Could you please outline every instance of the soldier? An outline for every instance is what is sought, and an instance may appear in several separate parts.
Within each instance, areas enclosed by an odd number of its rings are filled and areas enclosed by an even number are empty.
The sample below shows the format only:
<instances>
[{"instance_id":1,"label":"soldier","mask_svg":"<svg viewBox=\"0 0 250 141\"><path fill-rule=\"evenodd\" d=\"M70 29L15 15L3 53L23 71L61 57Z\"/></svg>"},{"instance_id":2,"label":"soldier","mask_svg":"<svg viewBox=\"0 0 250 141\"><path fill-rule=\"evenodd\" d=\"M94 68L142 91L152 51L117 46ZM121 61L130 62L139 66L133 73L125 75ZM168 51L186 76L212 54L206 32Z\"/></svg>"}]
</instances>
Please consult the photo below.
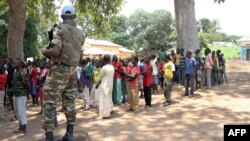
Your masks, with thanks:
<instances>
[{"instance_id":1,"label":"soldier","mask_svg":"<svg viewBox=\"0 0 250 141\"><path fill-rule=\"evenodd\" d=\"M73 136L74 124L76 119L75 104L76 76L76 68L79 62L81 54L81 48L85 40L84 36L82 31L76 27L76 22L73 20L76 18L75 9L72 5L67 5L62 8L61 17L63 20L63 22L54 28L53 35L50 48L44 48L42 52L47 58L51 58L51 69L44 85L44 97L42 105L43 107L43 128L45 131L46 141L53 141L54 139L53 133L54 125L55 114L56 104L59 98L62 97L62 105L67 121L67 129L62 141L69 141L73 140Z\"/></svg>"}]
</instances>

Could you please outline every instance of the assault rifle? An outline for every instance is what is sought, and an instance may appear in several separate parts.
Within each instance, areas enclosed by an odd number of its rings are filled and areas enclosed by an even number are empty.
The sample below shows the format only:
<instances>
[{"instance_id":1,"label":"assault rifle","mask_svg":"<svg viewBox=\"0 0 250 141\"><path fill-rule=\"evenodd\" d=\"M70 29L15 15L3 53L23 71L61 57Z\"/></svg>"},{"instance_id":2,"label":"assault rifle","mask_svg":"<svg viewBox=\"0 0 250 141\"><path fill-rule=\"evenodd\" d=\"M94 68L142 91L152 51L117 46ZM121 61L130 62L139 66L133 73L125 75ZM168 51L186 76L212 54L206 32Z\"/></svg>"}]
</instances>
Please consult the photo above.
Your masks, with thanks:
<instances>
[{"instance_id":1,"label":"assault rifle","mask_svg":"<svg viewBox=\"0 0 250 141\"><path fill-rule=\"evenodd\" d=\"M53 33L55 30L55 28L59 25L55 24L54 24L52 28L48 31L49 43L48 47L46 48L48 49L52 47Z\"/></svg>"}]
</instances>

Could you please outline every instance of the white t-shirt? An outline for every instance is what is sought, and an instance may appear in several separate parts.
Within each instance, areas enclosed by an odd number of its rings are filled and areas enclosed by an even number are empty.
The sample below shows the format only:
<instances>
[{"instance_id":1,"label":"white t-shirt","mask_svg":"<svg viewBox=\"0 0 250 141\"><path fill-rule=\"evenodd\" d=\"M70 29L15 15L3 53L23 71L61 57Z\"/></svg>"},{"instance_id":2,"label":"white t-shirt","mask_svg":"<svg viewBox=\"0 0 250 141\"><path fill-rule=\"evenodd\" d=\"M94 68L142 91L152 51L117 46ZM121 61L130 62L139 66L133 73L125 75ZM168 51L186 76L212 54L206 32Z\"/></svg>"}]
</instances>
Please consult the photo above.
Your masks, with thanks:
<instances>
[{"instance_id":1,"label":"white t-shirt","mask_svg":"<svg viewBox=\"0 0 250 141\"><path fill-rule=\"evenodd\" d=\"M80 80L80 77L82 69L80 66L77 66L76 71L77 75L77 79Z\"/></svg>"},{"instance_id":2,"label":"white t-shirt","mask_svg":"<svg viewBox=\"0 0 250 141\"><path fill-rule=\"evenodd\" d=\"M153 75L158 75L158 68L156 64L157 60L155 59L153 60L151 60L150 63L152 65L153 71Z\"/></svg>"},{"instance_id":3,"label":"white t-shirt","mask_svg":"<svg viewBox=\"0 0 250 141\"><path fill-rule=\"evenodd\" d=\"M41 71L41 70L38 66L37 68L37 72L40 73Z\"/></svg>"},{"instance_id":4,"label":"white t-shirt","mask_svg":"<svg viewBox=\"0 0 250 141\"><path fill-rule=\"evenodd\" d=\"M175 71L175 67L174 63L171 62L173 61L170 61L172 66L172 71L174 72Z\"/></svg>"}]
</instances>

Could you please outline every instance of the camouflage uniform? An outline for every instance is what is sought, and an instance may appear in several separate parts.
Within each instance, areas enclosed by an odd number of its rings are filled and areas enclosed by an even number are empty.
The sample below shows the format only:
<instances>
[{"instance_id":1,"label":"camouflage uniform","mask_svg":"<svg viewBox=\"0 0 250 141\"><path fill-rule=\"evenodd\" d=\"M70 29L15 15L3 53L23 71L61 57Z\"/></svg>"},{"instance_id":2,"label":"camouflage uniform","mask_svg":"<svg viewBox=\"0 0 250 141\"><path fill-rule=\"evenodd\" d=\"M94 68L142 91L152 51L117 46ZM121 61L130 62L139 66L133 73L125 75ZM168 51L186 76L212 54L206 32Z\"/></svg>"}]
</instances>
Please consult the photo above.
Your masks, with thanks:
<instances>
[{"instance_id":1,"label":"camouflage uniform","mask_svg":"<svg viewBox=\"0 0 250 141\"><path fill-rule=\"evenodd\" d=\"M27 116L26 111L27 111L26 107L27 101L27 95L28 83L28 79L24 72L20 69L14 73L13 80L14 87L13 88L14 95L13 100L15 115L16 113L17 118L21 125L26 125L27 123Z\"/></svg>"},{"instance_id":2,"label":"camouflage uniform","mask_svg":"<svg viewBox=\"0 0 250 141\"><path fill-rule=\"evenodd\" d=\"M14 74L13 78L13 82L14 86L13 88L14 96L16 97L23 96L27 96L28 83L28 79L24 72L21 70L17 70Z\"/></svg>"},{"instance_id":3,"label":"camouflage uniform","mask_svg":"<svg viewBox=\"0 0 250 141\"><path fill-rule=\"evenodd\" d=\"M82 31L76 28L76 25L74 21L64 21L62 24L55 28L55 30L53 33L52 47L56 46L60 48L61 52L59 56L55 58L56 57L51 57L51 62L52 66L44 85L44 97L42 106L43 114L43 129L47 132L53 131L54 127L54 121L56 117L56 104L59 98L62 97L62 106L66 116L67 124L74 124L76 119L75 104L76 79L76 66L78 65L80 58L81 47L84 42L84 36Z\"/></svg>"},{"instance_id":4,"label":"camouflage uniform","mask_svg":"<svg viewBox=\"0 0 250 141\"><path fill-rule=\"evenodd\" d=\"M172 83L172 79L169 79L165 78L164 81L163 85L164 93L164 94L166 101L169 101L167 102L171 101L171 97Z\"/></svg>"}]
</instances>

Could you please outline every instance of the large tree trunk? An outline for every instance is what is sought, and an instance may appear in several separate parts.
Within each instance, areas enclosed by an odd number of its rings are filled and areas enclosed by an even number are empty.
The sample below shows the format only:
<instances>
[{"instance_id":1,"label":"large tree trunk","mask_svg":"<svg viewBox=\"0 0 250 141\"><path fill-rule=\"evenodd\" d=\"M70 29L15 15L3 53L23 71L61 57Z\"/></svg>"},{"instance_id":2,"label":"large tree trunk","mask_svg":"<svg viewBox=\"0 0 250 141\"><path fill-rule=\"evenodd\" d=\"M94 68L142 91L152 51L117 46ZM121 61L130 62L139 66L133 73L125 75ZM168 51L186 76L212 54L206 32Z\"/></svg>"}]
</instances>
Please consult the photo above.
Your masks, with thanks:
<instances>
[{"instance_id":1,"label":"large tree trunk","mask_svg":"<svg viewBox=\"0 0 250 141\"><path fill-rule=\"evenodd\" d=\"M18 59L24 60L23 43L24 32L25 32L26 21L25 16L26 18L26 0L7 0L9 7L9 15L8 32L7 43L8 53L8 57L11 58L20 58Z\"/></svg>"},{"instance_id":2,"label":"large tree trunk","mask_svg":"<svg viewBox=\"0 0 250 141\"><path fill-rule=\"evenodd\" d=\"M175 0L175 15L176 19L177 37L177 48L183 48L185 51L190 50L194 52L197 49L199 49L199 42L198 38L196 25L195 10L195 5L194 0Z\"/></svg>"}]
</instances>

